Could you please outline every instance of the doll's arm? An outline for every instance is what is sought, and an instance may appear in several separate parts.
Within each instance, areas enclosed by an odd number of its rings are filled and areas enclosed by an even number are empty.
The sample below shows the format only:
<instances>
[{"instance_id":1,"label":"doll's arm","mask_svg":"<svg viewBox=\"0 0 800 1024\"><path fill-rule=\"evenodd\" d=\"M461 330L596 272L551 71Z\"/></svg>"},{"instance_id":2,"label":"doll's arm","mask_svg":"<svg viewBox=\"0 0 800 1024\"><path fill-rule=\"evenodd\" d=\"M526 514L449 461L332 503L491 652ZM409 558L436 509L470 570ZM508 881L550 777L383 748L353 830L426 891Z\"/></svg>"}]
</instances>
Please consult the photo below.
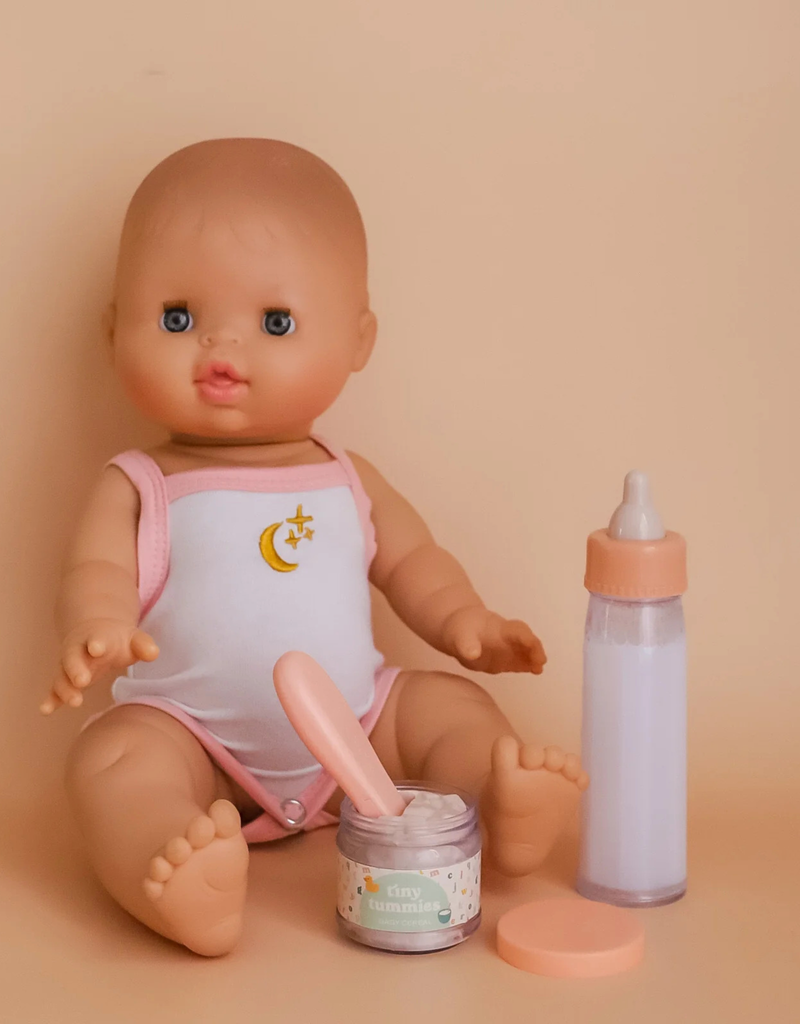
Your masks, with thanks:
<instances>
[{"instance_id":1,"label":"doll's arm","mask_svg":"<svg viewBox=\"0 0 800 1024\"><path fill-rule=\"evenodd\" d=\"M49 695L40 707L44 713L50 713L64 702L77 707L82 701L81 690L110 668L122 669L139 659L152 660L159 652L152 639L137 628L140 608L137 587L136 537L139 508L138 494L126 476L113 466L104 471L90 498L66 557L56 609L56 623L61 642L61 662Z\"/></svg>"},{"instance_id":2,"label":"doll's arm","mask_svg":"<svg viewBox=\"0 0 800 1024\"><path fill-rule=\"evenodd\" d=\"M418 635L437 649L454 656L466 667L488 672L521 671L540 673L546 660L541 643L526 624L517 620L507 620L486 608L459 562L436 542L426 524L410 503L391 486L372 465L358 455L349 453L372 503L372 516L377 538L377 553L371 567L370 580L382 592L401 619Z\"/></svg>"}]
</instances>

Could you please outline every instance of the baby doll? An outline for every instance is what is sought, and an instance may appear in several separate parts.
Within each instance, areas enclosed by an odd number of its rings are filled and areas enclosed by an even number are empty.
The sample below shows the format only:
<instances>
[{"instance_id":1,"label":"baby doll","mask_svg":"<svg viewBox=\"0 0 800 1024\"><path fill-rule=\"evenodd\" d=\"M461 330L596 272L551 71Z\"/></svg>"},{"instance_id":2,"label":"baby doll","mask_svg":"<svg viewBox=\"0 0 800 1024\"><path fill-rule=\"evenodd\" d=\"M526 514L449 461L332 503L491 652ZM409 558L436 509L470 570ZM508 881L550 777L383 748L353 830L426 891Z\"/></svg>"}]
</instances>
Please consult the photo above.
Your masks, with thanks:
<instances>
[{"instance_id":1,"label":"baby doll","mask_svg":"<svg viewBox=\"0 0 800 1024\"><path fill-rule=\"evenodd\" d=\"M137 409L166 429L170 438L148 452L127 451L104 468L67 557L57 616L61 639L61 665L41 711L82 704L84 689L109 670L126 671L113 684L114 705L86 723L67 761L67 789L99 879L115 900L148 927L198 953L213 956L229 951L240 936L248 866L248 844L335 822L341 794L292 730L273 689L271 668L286 650L301 649L321 663L342 690L391 776L448 784L478 795L490 864L508 876L529 873L544 859L588 781L575 754L522 743L485 690L456 674L387 668L374 646L370 618L370 581L416 634L472 671L540 673L546 659L540 642L522 621L509 621L486 608L458 562L437 544L421 518L368 461L312 434L313 423L368 360L376 337L376 319L369 307L365 234L357 206L345 183L323 161L295 146L264 139L223 139L191 145L157 165L135 193L125 218L108 329L116 370Z\"/></svg>"}]
</instances>

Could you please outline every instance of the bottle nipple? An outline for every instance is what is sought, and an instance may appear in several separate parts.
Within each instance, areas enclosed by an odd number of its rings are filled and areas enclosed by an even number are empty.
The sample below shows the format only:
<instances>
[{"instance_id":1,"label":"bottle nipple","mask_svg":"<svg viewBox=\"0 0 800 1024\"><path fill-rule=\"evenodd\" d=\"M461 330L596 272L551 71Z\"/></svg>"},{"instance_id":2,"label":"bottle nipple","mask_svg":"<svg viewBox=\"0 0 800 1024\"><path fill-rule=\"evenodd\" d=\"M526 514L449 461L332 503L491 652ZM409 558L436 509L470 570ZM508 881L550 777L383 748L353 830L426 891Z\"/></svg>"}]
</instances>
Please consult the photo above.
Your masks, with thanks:
<instances>
[{"instance_id":1,"label":"bottle nipple","mask_svg":"<svg viewBox=\"0 0 800 1024\"><path fill-rule=\"evenodd\" d=\"M633 470L625 476L623 500L612 515L607 533L611 538L619 540L659 540L665 538L665 531L660 516L652 503L648 478L645 473Z\"/></svg>"}]
</instances>

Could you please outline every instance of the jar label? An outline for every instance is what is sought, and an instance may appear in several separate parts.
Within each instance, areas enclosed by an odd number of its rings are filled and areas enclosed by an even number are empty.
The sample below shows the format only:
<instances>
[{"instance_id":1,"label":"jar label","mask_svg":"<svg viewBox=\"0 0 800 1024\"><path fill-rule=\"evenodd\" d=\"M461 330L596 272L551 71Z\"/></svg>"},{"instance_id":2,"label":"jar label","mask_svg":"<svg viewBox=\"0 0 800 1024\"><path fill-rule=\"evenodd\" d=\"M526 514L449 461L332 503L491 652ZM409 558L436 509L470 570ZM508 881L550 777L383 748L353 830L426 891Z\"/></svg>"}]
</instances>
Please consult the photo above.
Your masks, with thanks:
<instances>
[{"instance_id":1,"label":"jar label","mask_svg":"<svg viewBox=\"0 0 800 1024\"><path fill-rule=\"evenodd\" d=\"M372 867L352 861L338 851L338 913L346 920L370 929L397 932L427 932L462 924L477 915L480 909L480 880L481 858L480 851L469 859L447 867L414 871Z\"/></svg>"}]
</instances>

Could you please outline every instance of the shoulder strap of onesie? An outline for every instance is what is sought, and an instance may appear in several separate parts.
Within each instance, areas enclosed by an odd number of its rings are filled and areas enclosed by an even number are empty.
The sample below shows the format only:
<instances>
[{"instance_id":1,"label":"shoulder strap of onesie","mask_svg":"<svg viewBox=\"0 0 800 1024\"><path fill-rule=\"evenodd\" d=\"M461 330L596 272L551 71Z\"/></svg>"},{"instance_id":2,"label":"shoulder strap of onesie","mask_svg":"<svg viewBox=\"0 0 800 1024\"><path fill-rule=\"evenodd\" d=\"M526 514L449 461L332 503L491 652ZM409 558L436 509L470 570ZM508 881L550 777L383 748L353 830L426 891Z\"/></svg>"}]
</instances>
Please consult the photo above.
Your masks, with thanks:
<instances>
[{"instance_id":1,"label":"shoulder strap of onesie","mask_svg":"<svg viewBox=\"0 0 800 1024\"><path fill-rule=\"evenodd\" d=\"M353 494L365 542L367 570L369 568L377 551L377 546L375 530L371 517L371 511L372 503L350 458L344 450L321 436L314 434L313 439L330 453L332 457L337 460L344 470Z\"/></svg>"},{"instance_id":2,"label":"shoulder strap of onesie","mask_svg":"<svg viewBox=\"0 0 800 1024\"><path fill-rule=\"evenodd\" d=\"M137 542L138 588L140 600L140 617L144 617L160 595L167 577L169 562L168 502L165 480L160 468L150 456L139 450L129 450L113 458L107 465L119 468L130 480L139 493L141 506Z\"/></svg>"}]
</instances>

